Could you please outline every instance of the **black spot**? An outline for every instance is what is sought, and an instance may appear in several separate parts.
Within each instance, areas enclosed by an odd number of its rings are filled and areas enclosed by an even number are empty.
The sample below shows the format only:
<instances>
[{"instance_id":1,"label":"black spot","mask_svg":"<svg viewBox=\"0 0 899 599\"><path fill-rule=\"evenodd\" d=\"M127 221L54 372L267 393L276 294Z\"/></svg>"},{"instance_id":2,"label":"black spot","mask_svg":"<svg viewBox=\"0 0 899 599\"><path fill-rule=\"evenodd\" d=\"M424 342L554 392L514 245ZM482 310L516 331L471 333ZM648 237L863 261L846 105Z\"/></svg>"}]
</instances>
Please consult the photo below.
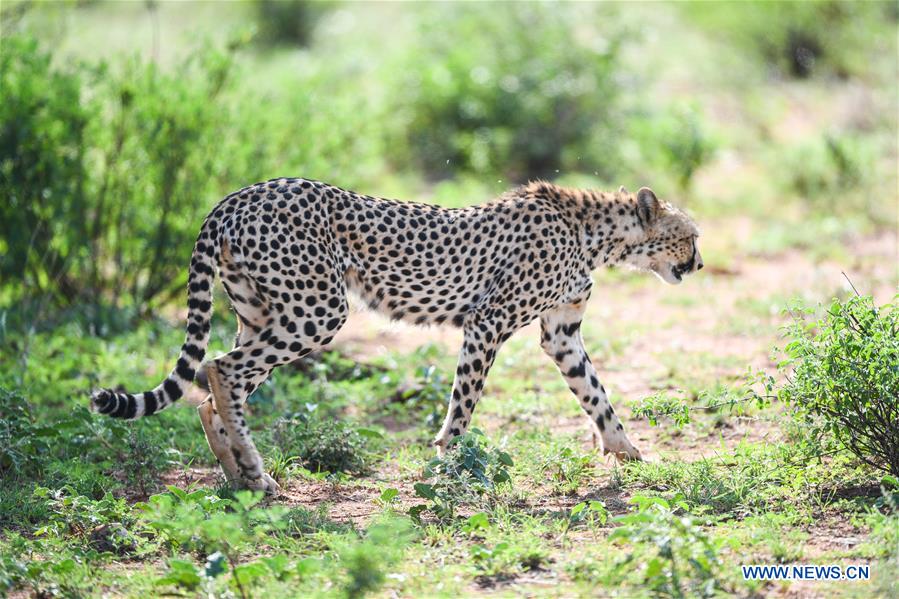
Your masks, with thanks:
<instances>
[{"instance_id":1,"label":"black spot","mask_svg":"<svg viewBox=\"0 0 899 599\"><path fill-rule=\"evenodd\" d=\"M579 365L572 368L568 371L567 376L573 378L580 378L585 376L586 370L586 362L582 360Z\"/></svg>"},{"instance_id":2,"label":"black spot","mask_svg":"<svg viewBox=\"0 0 899 599\"><path fill-rule=\"evenodd\" d=\"M577 322L568 324L569 325L563 325L562 330L566 336L570 336L574 335L574 333L578 331L581 325L580 321Z\"/></svg>"}]
</instances>

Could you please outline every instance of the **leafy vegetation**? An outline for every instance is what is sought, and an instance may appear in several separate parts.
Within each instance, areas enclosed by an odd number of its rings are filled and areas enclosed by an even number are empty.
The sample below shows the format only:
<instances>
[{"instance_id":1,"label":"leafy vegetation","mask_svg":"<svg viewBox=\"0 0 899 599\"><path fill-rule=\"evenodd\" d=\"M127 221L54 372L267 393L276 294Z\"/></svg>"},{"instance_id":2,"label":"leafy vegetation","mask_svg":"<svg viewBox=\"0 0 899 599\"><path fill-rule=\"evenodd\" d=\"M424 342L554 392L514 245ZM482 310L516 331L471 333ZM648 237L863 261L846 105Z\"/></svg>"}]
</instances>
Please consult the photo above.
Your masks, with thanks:
<instances>
[{"instance_id":1,"label":"leafy vegetation","mask_svg":"<svg viewBox=\"0 0 899 599\"><path fill-rule=\"evenodd\" d=\"M473 427L469 432L453 440L445 456L429 462L424 476L430 481L415 484L416 495L429 501L429 504L415 506L409 511L413 518L419 519L425 508L441 519L452 519L461 505L483 498L495 501L502 486L512 481L508 469L514 464L508 453L496 447L489 447L484 433Z\"/></svg>"},{"instance_id":2,"label":"leafy vegetation","mask_svg":"<svg viewBox=\"0 0 899 599\"><path fill-rule=\"evenodd\" d=\"M899 420L899 306L894 302L877 309L869 296L855 296L844 302L834 301L821 320L805 321L798 316L790 329L792 340L785 348L791 373L779 396L793 407L818 442L823 435L833 436L837 442L867 464L899 476L899 430L896 425Z\"/></svg>"},{"instance_id":3,"label":"leafy vegetation","mask_svg":"<svg viewBox=\"0 0 899 599\"><path fill-rule=\"evenodd\" d=\"M300 413L277 420L273 430L273 441L282 454L296 457L303 467L312 472L346 473L359 474L365 473L368 468L368 451L366 439L359 431L343 421L326 420Z\"/></svg>"},{"instance_id":4,"label":"leafy vegetation","mask_svg":"<svg viewBox=\"0 0 899 599\"><path fill-rule=\"evenodd\" d=\"M631 500L637 507L637 511L617 518L620 526L611 533L610 539L623 541L632 547L631 552L622 557L619 564L626 564L636 561L645 562L645 567L641 568L641 584L660 596L681 597L693 596L708 597L714 596L723 589L720 580L721 563L718 553L723 544L723 540L711 540L702 529L700 522L692 517L678 514L677 510L684 510L688 507L682 502L675 502L673 506L665 499L636 496ZM628 571L619 566L618 571Z\"/></svg>"},{"instance_id":5,"label":"leafy vegetation","mask_svg":"<svg viewBox=\"0 0 899 599\"><path fill-rule=\"evenodd\" d=\"M482 5L460 12L448 5L432 12L422 25L420 44L412 64L405 64L404 98L398 110L402 125L396 129L409 139L408 154L401 157L417 161L428 174L439 177L460 170L489 175L500 174L517 182L532 177L551 177L561 169L581 169L579 163L594 165L610 176L617 161L614 124L619 121L617 85L619 46L626 40L622 31L588 32L573 36L568 33L581 18L615 18L586 5L559 10L554 6L535 3L522 5ZM540 27L541 35L533 36L533 27Z\"/></svg>"},{"instance_id":6,"label":"leafy vegetation","mask_svg":"<svg viewBox=\"0 0 899 599\"><path fill-rule=\"evenodd\" d=\"M254 0L260 31L257 35L258 41L264 44L293 44L301 46L307 46L311 44L313 35L317 24L326 13L333 8L332 3L324 0L315 1L309 0Z\"/></svg>"}]
</instances>

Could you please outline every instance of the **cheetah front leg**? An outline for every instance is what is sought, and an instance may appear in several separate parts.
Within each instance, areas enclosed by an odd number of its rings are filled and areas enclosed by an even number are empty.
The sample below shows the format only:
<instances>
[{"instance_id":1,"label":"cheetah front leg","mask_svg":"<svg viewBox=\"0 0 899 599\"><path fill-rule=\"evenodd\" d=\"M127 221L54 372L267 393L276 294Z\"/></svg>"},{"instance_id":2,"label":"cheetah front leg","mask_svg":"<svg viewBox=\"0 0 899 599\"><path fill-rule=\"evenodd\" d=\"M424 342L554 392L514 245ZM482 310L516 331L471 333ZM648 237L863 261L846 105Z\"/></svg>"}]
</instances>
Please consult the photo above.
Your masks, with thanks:
<instances>
[{"instance_id":1,"label":"cheetah front leg","mask_svg":"<svg viewBox=\"0 0 899 599\"><path fill-rule=\"evenodd\" d=\"M437 448L438 456L443 456L452 439L465 433L471 421L475 407L482 393L487 374L504 339L499 326L487 319L476 320L472 318L473 323L465 325L463 344L460 352L447 414L442 427L433 443Z\"/></svg>"},{"instance_id":2,"label":"cheetah front leg","mask_svg":"<svg viewBox=\"0 0 899 599\"><path fill-rule=\"evenodd\" d=\"M541 317L541 345L545 352L552 357L572 391L580 401L581 406L588 415L599 433L604 453L613 453L620 460L642 460L642 456L629 440L619 419L611 405L604 387L601 383L584 347L580 329L586 302L586 297L581 301L552 310Z\"/></svg>"}]
</instances>

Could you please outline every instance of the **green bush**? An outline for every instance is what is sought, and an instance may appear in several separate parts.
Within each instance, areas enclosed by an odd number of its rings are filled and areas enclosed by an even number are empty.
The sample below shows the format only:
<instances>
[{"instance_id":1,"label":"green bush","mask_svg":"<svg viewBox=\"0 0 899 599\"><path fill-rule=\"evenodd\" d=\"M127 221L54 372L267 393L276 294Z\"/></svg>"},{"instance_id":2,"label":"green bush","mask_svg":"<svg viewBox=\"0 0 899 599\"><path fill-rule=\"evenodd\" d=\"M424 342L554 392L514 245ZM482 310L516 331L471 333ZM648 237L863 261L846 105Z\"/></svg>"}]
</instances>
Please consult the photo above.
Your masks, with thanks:
<instances>
[{"instance_id":1,"label":"green bush","mask_svg":"<svg viewBox=\"0 0 899 599\"><path fill-rule=\"evenodd\" d=\"M655 166L662 175L670 175L683 191L689 191L695 172L711 159L714 149L714 143L703 120L700 109L694 105L673 105L654 113L650 112L630 119L630 136L638 148L638 160L632 160L635 172L644 171L648 165Z\"/></svg>"},{"instance_id":2,"label":"green bush","mask_svg":"<svg viewBox=\"0 0 899 599\"><path fill-rule=\"evenodd\" d=\"M103 304L145 314L183 293L190 254L202 219L223 195L251 182L287 174L340 180L346 186L379 170L380 140L378 120L369 118L364 97L335 94L331 76L314 72L298 74L279 88L279 94L249 94L234 75L238 41L223 49L201 47L187 58L165 69L135 58L115 64L58 63L27 34L5 36L0 58L0 83L5 95L0 111L0 195L10 200L0 205L0 306L65 306Z\"/></svg>"},{"instance_id":3,"label":"green bush","mask_svg":"<svg viewBox=\"0 0 899 599\"><path fill-rule=\"evenodd\" d=\"M5 287L0 293L0 302L10 301L9 294L29 293L36 295L46 292L62 298L73 294L80 286L70 267L87 239L85 214L88 210L85 134L90 121L96 116L94 108L81 105L83 83L80 74L63 72L51 66L51 55L39 50L37 42L29 37L4 36L0 57L0 86L3 90L3 101L0 105L0 194L5 199L0 204L0 275Z\"/></svg>"},{"instance_id":4,"label":"green bush","mask_svg":"<svg viewBox=\"0 0 899 599\"><path fill-rule=\"evenodd\" d=\"M30 405L21 394L0 387L0 476L15 478L38 473L41 469L43 461L50 449L47 438L53 434L52 428L37 425L32 417Z\"/></svg>"},{"instance_id":5,"label":"green bush","mask_svg":"<svg viewBox=\"0 0 899 599\"><path fill-rule=\"evenodd\" d=\"M885 225L896 222L896 206L894 202L883 201L884 194L889 194L896 184L896 172L882 166L879 157L890 153L893 143L870 136L831 133L788 147L782 152L776 152L770 157L772 170L778 174L784 185L802 199L810 212L816 212L828 217L838 217L843 224L859 219Z\"/></svg>"},{"instance_id":6,"label":"green bush","mask_svg":"<svg viewBox=\"0 0 899 599\"><path fill-rule=\"evenodd\" d=\"M273 429L273 441L284 455L297 457L302 466L312 472L347 473L363 474L369 469L369 453L367 439L355 428L343 421L336 419L322 419L301 414L277 420Z\"/></svg>"},{"instance_id":7,"label":"green bush","mask_svg":"<svg viewBox=\"0 0 899 599\"><path fill-rule=\"evenodd\" d=\"M551 486L554 494L571 495L576 495L582 483L592 475L594 471L595 454L582 452L557 442L551 442L545 451L545 455L540 466L541 475Z\"/></svg>"},{"instance_id":8,"label":"green bush","mask_svg":"<svg viewBox=\"0 0 899 599\"><path fill-rule=\"evenodd\" d=\"M416 368L414 381L410 383L403 378L400 372L394 371L388 374L390 383L395 384L396 388L392 394L387 408L405 420L423 422L427 431L434 434L439 429L446 411L446 398L452 394L452 379L432 363ZM415 351L415 355L427 360L433 346L426 346ZM395 383L392 378L398 379Z\"/></svg>"},{"instance_id":9,"label":"green bush","mask_svg":"<svg viewBox=\"0 0 899 599\"><path fill-rule=\"evenodd\" d=\"M51 511L49 521L35 531L35 535L59 539L69 537L74 537L95 551L122 554L135 550L141 541L128 530L134 523L130 507L123 498L116 498L107 493L102 499L96 500L80 495L73 489L67 486L55 491L42 487L37 487L34 492L35 498L47 501Z\"/></svg>"},{"instance_id":10,"label":"green bush","mask_svg":"<svg viewBox=\"0 0 899 599\"><path fill-rule=\"evenodd\" d=\"M779 397L794 409L796 417L807 426L815 439L832 438L866 464L899 476L899 348L899 306L895 300L890 304L877 308L870 296L855 296L843 302L835 300L821 319L806 318L813 310L797 308L797 317L787 331L792 339L785 349L788 357L784 365L791 370Z\"/></svg>"},{"instance_id":11,"label":"green bush","mask_svg":"<svg viewBox=\"0 0 899 599\"><path fill-rule=\"evenodd\" d=\"M676 500L673 505L661 498L636 496L629 502L637 504L637 511L613 519L619 524L609 536L610 540L624 541L633 549L616 562L609 582L619 583L636 573L640 587L651 589L654 595L670 597L717 597L722 591L722 563L717 554L723 543L709 538L695 518L677 513L688 508L685 503Z\"/></svg>"},{"instance_id":12,"label":"green bush","mask_svg":"<svg viewBox=\"0 0 899 599\"><path fill-rule=\"evenodd\" d=\"M435 458L428 464L425 474L430 482L414 484L416 495L432 503L414 506L409 513L417 521L423 511L429 510L441 519L452 519L459 504L473 501L482 497L495 498L500 488L510 483L511 479L508 468L514 465L510 456L499 448L490 446L486 437L479 429L473 428L467 433L452 440L446 454L441 458Z\"/></svg>"},{"instance_id":13,"label":"green bush","mask_svg":"<svg viewBox=\"0 0 899 599\"><path fill-rule=\"evenodd\" d=\"M776 72L799 78L821 75L854 76L869 74L880 58L877 53L895 57L895 13L894 2L849 2L838 0L811 2L750 2L691 5L681 7L695 21L723 39L755 55ZM888 73L895 69L894 62L884 61Z\"/></svg>"},{"instance_id":14,"label":"green bush","mask_svg":"<svg viewBox=\"0 0 899 599\"><path fill-rule=\"evenodd\" d=\"M614 18L593 6L572 4L503 3L499 4L455 6L430 5L415 50L405 55L395 70L405 74L397 86L405 92L397 95L399 120L395 130L403 137L395 140L396 147L407 147L407 154L395 157L418 165L433 177L445 177L462 170L488 175L501 174L514 180L553 176L561 169L608 173L617 163L614 134L618 125L618 85L616 81L619 47L625 39ZM601 21L602 28L589 25Z\"/></svg>"},{"instance_id":15,"label":"green bush","mask_svg":"<svg viewBox=\"0 0 899 599\"><path fill-rule=\"evenodd\" d=\"M226 578L232 592L244 598L257 595L253 590L268 578L282 580L297 574L297 566L285 555L278 553L272 556L249 560L243 557L286 527L285 516L287 509L282 506L258 507L263 494L246 491L235 492L233 499L222 499L205 489L189 492L171 486L168 493L155 495L147 502L136 506L143 511L142 523L167 545L178 551L195 551L206 558L205 569L198 568L191 559L170 558L168 572L155 582L159 585L168 585L194 590L203 585L210 595L216 578Z\"/></svg>"},{"instance_id":16,"label":"green bush","mask_svg":"<svg viewBox=\"0 0 899 599\"><path fill-rule=\"evenodd\" d=\"M5 299L47 296L60 305L106 299L116 305L131 297L140 307L181 290L185 282L184 270L198 225L226 171L217 151L223 119L220 94L227 81L232 59L228 53L207 50L166 73L151 64L133 60L117 68L78 64L66 70L53 65L51 55L26 36L15 35L3 41L2 66L4 101L0 116L0 194L12 199L0 209L7 246L1 270L10 282Z\"/></svg>"},{"instance_id":17,"label":"green bush","mask_svg":"<svg viewBox=\"0 0 899 599\"><path fill-rule=\"evenodd\" d=\"M416 536L408 519L387 518L370 526L360 538L355 535L346 535L337 545L336 550L340 571L338 575L333 577L340 586L343 595L349 599L355 599L367 596L380 588L386 579L386 569L395 565L403 556L406 548Z\"/></svg>"},{"instance_id":18,"label":"green bush","mask_svg":"<svg viewBox=\"0 0 899 599\"><path fill-rule=\"evenodd\" d=\"M825 135L823 139L805 143L795 148L782 163L783 172L788 179L787 183L800 196L825 204L824 208L832 209L837 208L841 198L848 192L862 183L864 172L863 165L874 157L862 155L861 149L848 138Z\"/></svg>"},{"instance_id":19,"label":"green bush","mask_svg":"<svg viewBox=\"0 0 899 599\"><path fill-rule=\"evenodd\" d=\"M307 46L311 43L316 24L327 11L331 9L333 3L326 0L255 0L254 4L259 25L256 39L262 44L295 44L301 46Z\"/></svg>"}]
</instances>

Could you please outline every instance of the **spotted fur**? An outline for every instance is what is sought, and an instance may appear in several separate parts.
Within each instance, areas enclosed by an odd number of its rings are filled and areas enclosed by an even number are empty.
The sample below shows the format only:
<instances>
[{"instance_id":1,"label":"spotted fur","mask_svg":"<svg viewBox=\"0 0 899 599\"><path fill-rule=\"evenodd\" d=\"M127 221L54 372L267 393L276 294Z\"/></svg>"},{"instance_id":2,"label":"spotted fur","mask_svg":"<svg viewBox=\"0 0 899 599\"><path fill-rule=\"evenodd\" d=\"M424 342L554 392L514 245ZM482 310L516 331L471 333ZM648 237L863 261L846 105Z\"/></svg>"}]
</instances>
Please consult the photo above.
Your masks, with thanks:
<instances>
[{"instance_id":1,"label":"spotted fur","mask_svg":"<svg viewBox=\"0 0 899 599\"><path fill-rule=\"evenodd\" d=\"M175 368L156 389L138 394L99 389L91 398L96 411L128 420L157 412L180 398L196 377L207 383L211 394L199 409L210 447L234 484L274 492L279 487L264 471L244 418L244 401L275 369L329 343L348 318L347 291L356 292L370 307L394 319L420 324L447 324L463 328L464 336L446 418L435 442L439 452L467 429L498 349L518 328L540 318L542 347L553 359L594 425L605 450L623 459L640 459L640 453L628 439L584 347L579 330L592 285L591 271L601 266L624 265L654 272L667 283L679 283L683 275L702 268L695 223L677 209L658 200L652 191L604 193L566 188L543 182L530 183L483 205L457 209L369 197L311 180L277 179L247 187L224 198L204 220L190 262L187 335ZM234 349L201 367L209 337L213 278L216 267L240 323Z\"/></svg>"}]
</instances>

